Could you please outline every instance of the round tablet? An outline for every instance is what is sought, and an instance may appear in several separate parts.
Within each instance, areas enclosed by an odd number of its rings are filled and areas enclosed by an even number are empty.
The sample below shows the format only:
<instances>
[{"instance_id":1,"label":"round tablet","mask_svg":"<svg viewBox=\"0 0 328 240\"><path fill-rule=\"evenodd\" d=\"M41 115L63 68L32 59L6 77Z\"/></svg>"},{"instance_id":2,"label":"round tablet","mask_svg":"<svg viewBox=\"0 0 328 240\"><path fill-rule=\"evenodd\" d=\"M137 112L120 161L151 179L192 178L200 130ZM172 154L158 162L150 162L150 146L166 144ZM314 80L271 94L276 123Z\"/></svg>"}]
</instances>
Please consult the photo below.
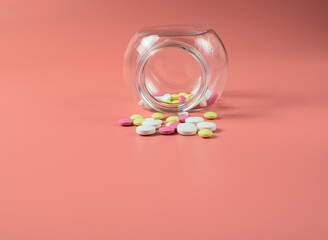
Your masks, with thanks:
<instances>
[{"instance_id":1,"label":"round tablet","mask_svg":"<svg viewBox=\"0 0 328 240\"><path fill-rule=\"evenodd\" d=\"M170 101L171 99L171 95L170 94L166 94L161 97L162 101Z\"/></svg>"},{"instance_id":2,"label":"round tablet","mask_svg":"<svg viewBox=\"0 0 328 240\"><path fill-rule=\"evenodd\" d=\"M190 117L184 120L186 121L184 122L188 123L192 123L196 125L199 123L204 121L204 118L200 117Z\"/></svg>"},{"instance_id":3,"label":"round tablet","mask_svg":"<svg viewBox=\"0 0 328 240\"><path fill-rule=\"evenodd\" d=\"M206 107L207 105L207 101L206 97L202 97L200 103L199 101L199 106L202 107Z\"/></svg>"},{"instance_id":4,"label":"round tablet","mask_svg":"<svg viewBox=\"0 0 328 240\"><path fill-rule=\"evenodd\" d=\"M179 118L180 122L184 123L187 118L189 118L189 116L179 116Z\"/></svg>"},{"instance_id":5,"label":"round tablet","mask_svg":"<svg viewBox=\"0 0 328 240\"><path fill-rule=\"evenodd\" d=\"M167 118L166 117L166 122L179 122L179 118L176 116L171 116Z\"/></svg>"},{"instance_id":6,"label":"round tablet","mask_svg":"<svg viewBox=\"0 0 328 240\"><path fill-rule=\"evenodd\" d=\"M204 138L207 138L212 136L213 134L213 132L211 130L207 129L203 129L199 131L198 134L200 136Z\"/></svg>"},{"instance_id":7,"label":"round tablet","mask_svg":"<svg viewBox=\"0 0 328 240\"><path fill-rule=\"evenodd\" d=\"M177 126L177 132L182 135L192 135L196 134L197 130L197 128L194 124L190 123L182 123Z\"/></svg>"},{"instance_id":8,"label":"round tablet","mask_svg":"<svg viewBox=\"0 0 328 240\"><path fill-rule=\"evenodd\" d=\"M133 124L133 120L129 118L123 118L125 119L120 119L119 122L120 125L123 126L128 126Z\"/></svg>"},{"instance_id":9,"label":"round tablet","mask_svg":"<svg viewBox=\"0 0 328 240\"><path fill-rule=\"evenodd\" d=\"M181 123L179 122L170 122L165 125L168 127L174 128L174 130L177 130L177 126Z\"/></svg>"},{"instance_id":10,"label":"round tablet","mask_svg":"<svg viewBox=\"0 0 328 240\"><path fill-rule=\"evenodd\" d=\"M137 118L133 120L133 124L136 125L142 125L142 123L146 120L142 118Z\"/></svg>"},{"instance_id":11,"label":"round tablet","mask_svg":"<svg viewBox=\"0 0 328 240\"><path fill-rule=\"evenodd\" d=\"M139 114L135 114L131 116L130 119L134 120L138 118L143 118L143 116Z\"/></svg>"},{"instance_id":12,"label":"round tablet","mask_svg":"<svg viewBox=\"0 0 328 240\"><path fill-rule=\"evenodd\" d=\"M212 131L215 131L216 129L216 124L212 122L201 122L197 124L197 127L199 130L204 129L208 129Z\"/></svg>"},{"instance_id":13,"label":"round tablet","mask_svg":"<svg viewBox=\"0 0 328 240\"><path fill-rule=\"evenodd\" d=\"M160 97L166 94L165 92L156 92L158 93L154 94L154 96L159 97Z\"/></svg>"},{"instance_id":14,"label":"round tablet","mask_svg":"<svg viewBox=\"0 0 328 240\"><path fill-rule=\"evenodd\" d=\"M205 114L204 112L204 117L208 119L215 119L217 116L218 115L214 112L206 112Z\"/></svg>"},{"instance_id":15,"label":"round tablet","mask_svg":"<svg viewBox=\"0 0 328 240\"><path fill-rule=\"evenodd\" d=\"M178 113L178 116L188 116L190 114L187 112L182 112Z\"/></svg>"},{"instance_id":16,"label":"round tablet","mask_svg":"<svg viewBox=\"0 0 328 240\"><path fill-rule=\"evenodd\" d=\"M171 127L161 127L160 129L159 127L159 132L162 134L166 135L171 134L175 132L175 129Z\"/></svg>"},{"instance_id":17,"label":"round tablet","mask_svg":"<svg viewBox=\"0 0 328 240\"><path fill-rule=\"evenodd\" d=\"M208 98L207 103L209 105L213 104L217 99L218 98L218 94L216 93L212 93L212 95Z\"/></svg>"},{"instance_id":18,"label":"round tablet","mask_svg":"<svg viewBox=\"0 0 328 240\"><path fill-rule=\"evenodd\" d=\"M179 102L181 103L185 103L186 101L186 97L182 95L181 94L178 98Z\"/></svg>"},{"instance_id":19,"label":"round tablet","mask_svg":"<svg viewBox=\"0 0 328 240\"><path fill-rule=\"evenodd\" d=\"M156 132L156 128L153 126L149 126L151 125L147 126L144 125L136 127L136 133L140 135L151 135L155 133Z\"/></svg>"},{"instance_id":20,"label":"round tablet","mask_svg":"<svg viewBox=\"0 0 328 240\"><path fill-rule=\"evenodd\" d=\"M162 120L151 120L147 121L144 121L142 124L142 125L147 126L154 126L156 128L160 128L162 123Z\"/></svg>"},{"instance_id":21,"label":"round tablet","mask_svg":"<svg viewBox=\"0 0 328 240\"><path fill-rule=\"evenodd\" d=\"M152 118L157 119L163 119L164 118L164 114L159 112L154 113L152 114Z\"/></svg>"}]
</instances>

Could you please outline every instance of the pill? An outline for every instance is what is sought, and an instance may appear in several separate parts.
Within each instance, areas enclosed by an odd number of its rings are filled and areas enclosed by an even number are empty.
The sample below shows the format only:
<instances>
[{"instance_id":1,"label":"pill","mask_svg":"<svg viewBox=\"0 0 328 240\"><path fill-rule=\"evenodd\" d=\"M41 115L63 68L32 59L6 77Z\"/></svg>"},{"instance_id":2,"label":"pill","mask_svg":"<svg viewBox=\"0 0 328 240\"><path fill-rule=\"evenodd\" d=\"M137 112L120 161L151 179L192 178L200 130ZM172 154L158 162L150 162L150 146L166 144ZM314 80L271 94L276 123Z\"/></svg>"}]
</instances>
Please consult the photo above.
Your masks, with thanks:
<instances>
[{"instance_id":1,"label":"pill","mask_svg":"<svg viewBox=\"0 0 328 240\"><path fill-rule=\"evenodd\" d=\"M162 101L170 101L171 99L171 95L170 94L166 94L161 97Z\"/></svg>"},{"instance_id":2,"label":"pill","mask_svg":"<svg viewBox=\"0 0 328 240\"><path fill-rule=\"evenodd\" d=\"M188 101L195 95L192 93L190 94L188 94L186 98Z\"/></svg>"},{"instance_id":3,"label":"pill","mask_svg":"<svg viewBox=\"0 0 328 240\"><path fill-rule=\"evenodd\" d=\"M156 97L161 97L167 93L164 92L157 92L157 93L153 95Z\"/></svg>"},{"instance_id":4,"label":"pill","mask_svg":"<svg viewBox=\"0 0 328 240\"><path fill-rule=\"evenodd\" d=\"M171 116L167 118L166 117L166 122L179 122L179 118L176 116Z\"/></svg>"},{"instance_id":5,"label":"pill","mask_svg":"<svg viewBox=\"0 0 328 240\"><path fill-rule=\"evenodd\" d=\"M207 90L205 94L206 99L209 99L212 94L213 93L209 90Z\"/></svg>"},{"instance_id":6,"label":"pill","mask_svg":"<svg viewBox=\"0 0 328 240\"><path fill-rule=\"evenodd\" d=\"M130 115L130 119L134 120L138 118L142 118L143 120L143 116L139 114L135 114L131 116Z\"/></svg>"},{"instance_id":7,"label":"pill","mask_svg":"<svg viewBox=\"0 0 328 240\"><path fill-rule=\"evenodd\" d=\"M136 127L136 133L140 135L151 135L155 133L156 132L156 128L154 126L148 125L147 126L143 125L141 126Z\"/></svg>"},{"instance_id":8,"label":"pill","mask_svg":"<svg viewBox=\"0 0 328 240\"><path fill-rule=\"evenodd\" d=\"M171 100L178 100L179 96L178 94L171 94Z\"/></svg>"},{"instance_id":9,"label":"pill","mask_svg":"<svg viewBox=\"0 0 328 240\"><path fill-rule=\"evenodd\" d=\"M146 120L142 118L137 118L133 120L133 124L136 125L142 125L142 123Z\"/></svg>"},{"instance_id":10,"label":"pill","mask_svg":"<svg viewBox=\"0 0 328 240\"><path fill-rule=\"evenodd\" d=\"M160 133L165 135L174 133L175 131L175 129L171 127L162 127L158 129L160 130L159 131Z\"/></svg>"},{"instance_id":11,"label":"pill","mask_svg":"<svg viewBox=\"0 0 328 240\"><path fill-rule=\"evenodd\" d=\"M218 94L216 93L212 93L212 94L207 101L207 104L210 105L214 103L217 99L218 98Z\"/></svg>"},{"instance_id":12,"label":"pill","mask_svg":"<svg viewBox=\"0 0 328 240\"><path fill-rule=\"evenodd\" d=\"M197 128L194 124L188 123L182 123L177 126L177 132L182 135L192 135L196 134L197 130Z\"/></svg>"},{"instance_id":13,"label":"pill","mask_svg":"<svg viewBox=\"0 0 328 240\"><path fill-rule=\"evenodd\" d=\"M190 114L187 112L182 112L178 113L178 116L188 116Z\"/></svg>"},{"instance_id":14,"label":"pill","mask_svg":"<svg viewBox=\"0 0 328 240\"><path fill-rule=\"evenodd\" d=\"M133 124L133 120L129 118L123 118L125 119L120 119L119 122L120 125L123 126L128 126Z\"/></svg>"},{"instance_id":15,"label":"pill","mask_svg":"<svg viewBox=\"0 0 328 240\"><path fill-rule=\"evenodd\" d=\"M188 93L186 93L183 92L178 94L180 96L184 96L186 99L188 95Z\"/></svg>"},{"instance_id":16,"label":"pill","mask_svg":"<svg viewBox=\"0 0 328 240\"><path fill-rule=\"evenodd\" d=\"M179 122L170 122L166 123L166 126L168 127L175 128L173 129L177 130L177 126L181 123Z\"/></svg>"},{"instance_id":17,"label":"pill","mask_svg":"<svg viewBox=\"0 0 328 240\"><path fill-rule=\"evenodd\" d=\"M205 114L204 112L204 117L208 119L215 119L217 116L218 115L214 112L206 112Z\"/></svg>"},{"instance_id":18,"label":"pill","mask_svg":"<svg viewBox=\"0 0 328 240\"><path fill-rule=\"evenodd\" d=\"M199 106L202 107L206 107L207 106L207 102L206 97L202 97L199 103Z\"/></svg>"},{"instance_id":19,"label":"pill","mask_svg":"<svg viewBox=\"0 0 328 240\"><path fill-rule=\"evenodd\" d=\"M184 123L187 117L188 118L190 117L188 116L179 116L179 118L180 122Z\"/></svg>"},{"instance_id":20,"label":"pill","mask_svg":"<svg viewBox=\"0 0 328 240\"><path fill-rule=\"evenodd\" d=\"M198 135L204 138L207 138L212 136L213 134L213 132L211 130L207 129L201 129L198 133Z\"/></svg>"},{"instance_id":21,"label":"pill","mask_svg":"<svg viewBox=\"0 0 328 240\"><path fill-rule=\"evenodd\" d=\"M191 123L197 125L199 123L204 121L204 118L200 117L190 117L186 119L185 120L186 123Z\"/></svg>"},{"instance_id":22,"label":"pill","mask_svg":"<svg viewBox=\"0 0 328 240\"><path fill-rule=\"evenodd\" d=\"M212 131L215 131L216 129L216 124L212 122L201 122L197 124L197 127L199 130L204 129L208 129Z\"/></svg>"},{"instance_id":23,"label":"pill","mask_svg":"<svg viewBox=\"0 0 328 240\"><path fill-rule=\"evenodd\" d=\"M156 120L153 118L145 118L145 121Z\"/></svg>"},{"instance_id":24,"label":"pill","mask_svg":"<svg viewBox=\"0 0 328 240\"><path fill-rule=\"evenodd\" d=\"M154 113L152 114L152 118L157 119L163 119L164 118L164 114L159 112Z\"/></svg>"},{"instance_id":25,"label":"pill","mask_svg":"<svg viewBox=\"0 0 328 240\"><path fill-rule=\"evenodd\" d=\"M179 103L181 102L179 100L174 100L170 102L176 104Z\"/></svg>"},{"instance_id":26,"label":"pill","mask_svg":"<svg viewBox=\"0 0 328 240\"><path fill-rule=\"evenodd\" d=\"M181 95L179 97L179 102L181 103L185 103L186 101L186 97Z\"/></svg>"},{"instance_id":27,"label":"pill","mask_svg":"<svg viewBox=\"0 0 328 240\"><path fill-rule=\"evenodd\" d=\"M142 122L142 125L147 126L153 126L158 129L159 128L161 127L162 121L163 120L148 120L150 121L146 121Z\"/></svg>"},{"instance_id":28,"label":"pill","mask_svg":"<svg viewBox=\"0 0 328 240\"><path fill-rule=\"evenodd\" d=\"M143 106L144 105L144 101L142 100L141 99L138 103L138 105Z\"/></svg>"}]
</instances>

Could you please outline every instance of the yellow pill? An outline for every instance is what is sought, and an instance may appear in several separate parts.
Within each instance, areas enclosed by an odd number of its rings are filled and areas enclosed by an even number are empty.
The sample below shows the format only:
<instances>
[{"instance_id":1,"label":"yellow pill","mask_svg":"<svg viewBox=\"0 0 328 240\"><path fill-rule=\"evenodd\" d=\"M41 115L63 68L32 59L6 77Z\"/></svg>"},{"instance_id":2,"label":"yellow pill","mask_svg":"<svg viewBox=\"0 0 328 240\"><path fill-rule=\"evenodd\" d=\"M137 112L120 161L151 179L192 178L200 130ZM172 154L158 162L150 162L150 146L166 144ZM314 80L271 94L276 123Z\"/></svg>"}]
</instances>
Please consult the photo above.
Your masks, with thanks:
<instances>
[{"instance_id":1,"label":"yellow pill","mask_svg":"<svg viewBox=\"0 0 328 240\"><path fill-rule=\"evenodd\" d=\"M171 94L171 100L178 100L179 94Z\"/></svg>"},{"instance_id":2,"label":"yellow pill","mask_svg":"<svg viewBox=\"0 0 328 240\"><path fill-rule=\"evenodd\" d=\"M156 119L160 119L160 120L164 118L164 114L159 112L154 113L152 114L152 118Z\"/></svg>"},{"instance_id":3,"label":"yellow pill","mask_svg":"<svg viewBox=\"0 0 328 240\"><path fill-rule=\"evenodd\" d=\"M208 119L213 119L217 118L217 114L214 112L206 112L205 114L204 112L204 117Z\"/></svg>"},{"instance_id":4,"label":"yellow pill","mask_svg":"<svg viewBox=\"0 0 328 240\"><path fill-rule=\"evenodd\" d=\"M188 99L186 100L189 100L195 95L193 94L188 94L186 98Z\"/></svg>"},{"instance_id":5,"label":"yellow pill","mask_svg":"<svg viewBox=\"0 0 328 240\"><path fill-rule=\"evenodd\" d=\"M135 114L133 115L129 118L134 120L138 118L142 118L143 120L143 116L139 114Z\"/></svg>"},{"instance_id":6,"label":"yellow pill","mask_svg":"<svg viewBox=\"0 0 328 240\"><path fill-rule=\"evenodd\" d=\"M174 103L180 103L180 101L178 100L174 100L170 102Z\"/></svg>"},{"instance_id":7,"label":"yellow pill","mask_svg":"<svg viewBox=\"0 0 328 240\"><path fill-rule=\"evenodd\" d=\"M171 100L164 100L164 102L169 103L171 103Z\"/></svg>"},{"instance_id":8,"label":"yellow pill","mask_svg":"<svg viewBox=\"0 0 328 240\"><path fill-rule=\"evenodd\" d=\"M182 92L184 93L180 93L177 95L182 96L183 96L187 98L189 94Z\"/></svg>"},{"instance_id":9,"label":"yellow pill","mask_svg":"<svg viewBox=\"0 0 328 240\"><path fill-rule=\"evenodd\" d=\"M142 121L143 122L146 120L142 118L136 118L133 122L134 125L138 125L136 126L142 125Z\"/></svg>"},{"instance_id":10,"label":"yellow pill","mask_svg":"<svg viewBox=\"0 0 328 240\"><path fill-rule=\"evenodd\" d=\"M179 122L179 118L176 116L171 116L167 118L166 121L167 122Z\"/></svg>"},{"instance_id":11,"label":"yellow pill","mask_svg":"<svg viewBox=\"0 0 328 240\"><path fill-rule=\"evenodd\" d=\"M207 129L202 129L198 131L198 135L204 138L207 138L212 136L213 134L213 132L211 130Z\"/></svg>"}]
</instances>

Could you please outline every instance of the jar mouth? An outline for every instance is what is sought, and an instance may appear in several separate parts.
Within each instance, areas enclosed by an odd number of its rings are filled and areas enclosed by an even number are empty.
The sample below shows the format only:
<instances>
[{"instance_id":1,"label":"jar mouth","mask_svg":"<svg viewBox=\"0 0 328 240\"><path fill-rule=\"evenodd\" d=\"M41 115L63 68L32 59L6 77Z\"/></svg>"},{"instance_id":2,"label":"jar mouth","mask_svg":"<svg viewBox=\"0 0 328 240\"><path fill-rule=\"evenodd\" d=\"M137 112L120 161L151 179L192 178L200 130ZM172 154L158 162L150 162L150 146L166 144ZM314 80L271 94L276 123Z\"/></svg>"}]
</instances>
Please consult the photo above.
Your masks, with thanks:
<instances>
[{"instance_id":1,"label":"jar mouth","mask_svg":"<svg viewBox=\"0 0 328 240\"><path fill-rule=\"evenodd\" d=\"M164 25L162 26L158 26L146 27L139 30L138 32L144 34L151 35L155 34L161 36L187 36L200 35L205 33L211 30L210 28L204 26L184 25Z\"/></svg>"},{"instance_id":2,"label":"jar mouth","mask_svg":"<svg viewBox=\"0 0 328 240\"><path fill-rule=\"evenodd\" d=\"M141 98L145 103L147 105L157 111L171 113L190 110L197 106L197 105L205 94L207 89L208 81L208 72L207 65L205 61L198 51L191 46L185 43L174 41L169 42L161 43L154 46L145 53L140 59L139 63L137 67L136 76L136 87ZM152 61L151 59L162 51L168 51L171 49L178 50L192 58L195 62L194 68L198 68L197 73L198 78L193 84L194 87L192 92L193 96L185 102L180 102L176 103L172 102L166 102L161 100L151 91L152 83L149 77L150 74L148 69L151 69L150 65ZM174 93L179 93L175 92L177 88L169 85L166 92L171 94ZM159 85L163 85L168 84L164 81L159 81L155 78L158 82ZM161 72L165 72L165 70ZM188 64L185 65L189 66Z\"/></svg>"}]
</instances>

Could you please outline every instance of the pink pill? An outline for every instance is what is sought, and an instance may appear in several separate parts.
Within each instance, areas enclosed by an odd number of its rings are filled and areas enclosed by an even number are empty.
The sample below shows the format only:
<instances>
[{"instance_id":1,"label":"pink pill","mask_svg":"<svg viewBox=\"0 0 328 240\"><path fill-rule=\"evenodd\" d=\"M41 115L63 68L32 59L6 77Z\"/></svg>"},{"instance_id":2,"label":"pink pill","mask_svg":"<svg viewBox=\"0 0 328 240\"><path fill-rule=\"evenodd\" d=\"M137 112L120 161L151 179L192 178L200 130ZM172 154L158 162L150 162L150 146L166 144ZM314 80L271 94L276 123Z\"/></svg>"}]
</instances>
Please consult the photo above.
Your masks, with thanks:
<instances>
[{"instance_id":1,"label":"pink pill","mask_svg":"<svg viewBox=\"0 0 328 240\"><path fill-rule=\"evenodd\" d=\"M173 122L171 123L170 123L169 127L175 129L173 130L177 130L177 126L181 123L179 122Z\"/></svg>"},{"instance_id":2,"label":"pink pill","mask_svg":"<svg viewBox=\"0 0 328 240\"><path fill-rule=\"evenodd\" d=\"M175 129L171 127L161 127L160 129L159 127L159 132L162 134L166 135L167 134L171 134L175 132Z\"/></svg>"},{"instance_id":3,"label":"pink pill","mask_svg":"<svg viewBox=\"0 0 328 240\"><path fill-rule=\"evenodd\" d=\"M181 95L182 96L178 96L180 97L178 98L180 103L185 103L186 101L186 97L185 97Z\"/></svg>"},{"instance_id":4,"label":"pink pill","mask_svg":"<svg viewBox=\"0 0 328 240\"><path fill-rule=\"evenodd\" d=\"M189 117L190 116L179 116L179 118L180 122L185 123L185 119Z\"/></svg>"},{"instance_id":5,"label":"pink pill","mask_svg":"<svg viewBox=\"0 0 328 240\"><path fill-rule=\"evenodd\" d=\"M133 120L129 118L123 118L125 119L120 119L119 122L120 125L123 126L128 126L133 124Z\"/></svg>"},{"instance_id":6,"label":"pink pill","mask_svg":"<svg viewBox=\"0 0 328 240\"><path fill-rule=\"evenodd\" d=\"M160 97L166 94L165 92L156 92L158 93L154 94L154 96L159 97Z\"/></svg>"},{"instance_id":7,"label":"pink pill","mask_svg":"<svg viewBox=\"0 0 328 240\"><path fill-rule=\"evenodd\" d=\"M211 105L212 104L217 100L218 96L218 94L216 93L212 93L212 94L207 101L207 105Z\"/></svg>"}]
</instances>

